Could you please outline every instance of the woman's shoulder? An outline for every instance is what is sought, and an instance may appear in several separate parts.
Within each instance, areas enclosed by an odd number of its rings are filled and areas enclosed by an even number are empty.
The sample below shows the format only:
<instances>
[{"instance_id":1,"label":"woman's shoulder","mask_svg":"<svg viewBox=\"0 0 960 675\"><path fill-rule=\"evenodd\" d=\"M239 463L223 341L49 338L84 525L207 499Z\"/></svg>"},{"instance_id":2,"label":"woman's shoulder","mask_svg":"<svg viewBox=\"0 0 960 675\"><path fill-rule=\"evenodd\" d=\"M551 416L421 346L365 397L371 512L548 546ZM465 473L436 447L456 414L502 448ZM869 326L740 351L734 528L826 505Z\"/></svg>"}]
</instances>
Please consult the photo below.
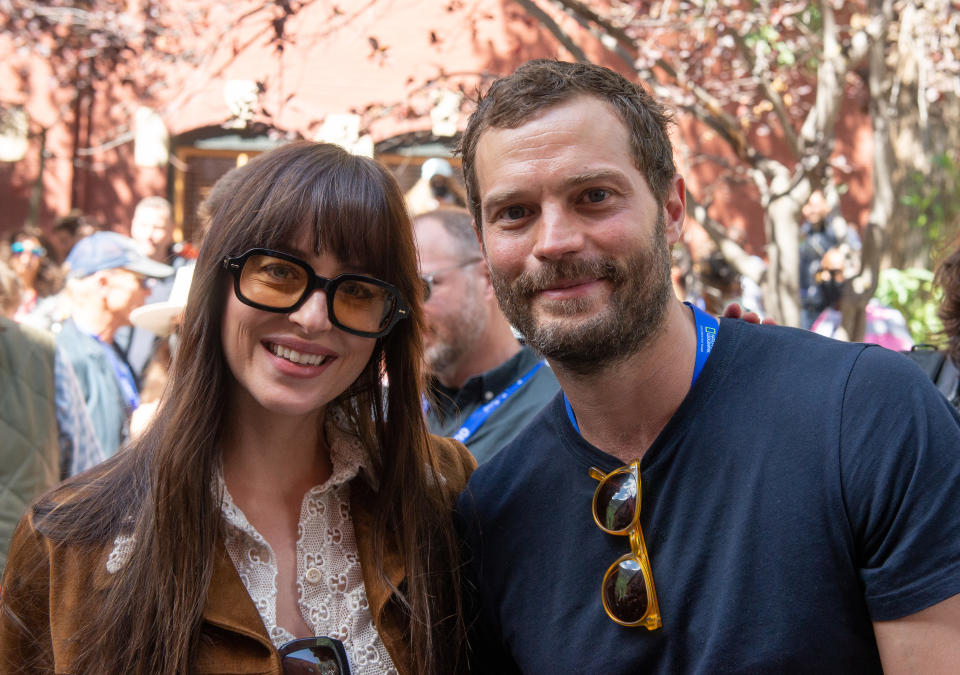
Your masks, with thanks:
<instances>
[{"instance_id":1,"label":"woman's shoulder","mask_svg":"<svg viewBox=\"0 0 960 675\"><path fill-rule=\"evenodd\" d=\"M110 586L112 575L107 566L108 553L107 546L58 538L59 532L49 532L43 516L31 509L20 521L12 538L0 588L0 672L25 672L22 664L33 664L29 672L53 672L53 662L70 664L76 655L76 644L63 636L73 636L90 617L86 600L105 591ZM55 603L57 611L50 612Z\"/></svg>"},{"instance_id":2,"label":"woman's shoulder","mask_svg":"<svg viewBox=\"0 0 960 675\"><path fill-rule=\"evenodd\" d=\"M90 498L79 488L63 484L37 500L20 520L12 537L5 571L11 567L15 568L21 563L34 567L41 563L46 566L55 560L62 566L67 561L71 567L76 566L85 567L102 556L109 539L106 535L97 537L94 533L107 529L94 523L84 528L79 520L90 517L78 506Z\"/></svg>"},{"instance_id":3,"label":"woman's shoulder","mask_svg":"<svg viewBox=\"0 0 960 675\"><path fill-rule=\"evenodd\" d=\"M445 480L447 487L457 495L465 488L467 481L477 465L476 460L463 444L451 438L437 436L430 434L429 440L434 455L437 459L441 474Z\"/></svg>"},{"instance_id":4,"label":"woman's shoulder","mask_svg":"<svg viewBox=\"0 0 960 675\"><path fill-rule=\"evenodd\" d=\"M129 462L122 462L115 456L102 463L66 480L48 491L33 502L18 526L14 539L23 541L24 555L39 554L42 549L61 563L69 561L72 567L75 558L85 559L100 555L115 543L117 536L132 530L142 492L137 486L141 481L129 471ZM11 542L11 559L14 552L14 546Z\"/></svg>"}]
</instances>

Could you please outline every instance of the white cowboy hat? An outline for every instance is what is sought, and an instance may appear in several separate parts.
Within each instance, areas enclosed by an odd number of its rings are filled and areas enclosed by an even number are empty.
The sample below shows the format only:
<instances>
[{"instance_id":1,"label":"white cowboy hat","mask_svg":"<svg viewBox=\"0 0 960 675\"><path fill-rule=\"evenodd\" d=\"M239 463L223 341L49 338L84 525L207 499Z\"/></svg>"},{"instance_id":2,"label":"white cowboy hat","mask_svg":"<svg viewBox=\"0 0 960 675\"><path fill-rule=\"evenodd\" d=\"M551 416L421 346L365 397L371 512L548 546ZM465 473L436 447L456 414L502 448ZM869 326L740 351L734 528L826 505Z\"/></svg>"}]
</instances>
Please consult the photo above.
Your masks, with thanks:
<instances>
[{"instance_id":1,"label":"white cowboy hat","mask_svg":"<svg viewBox=\"0 0 960 675\"><path fill-rule=\"evenodd\" d=\"M134 326L150 331L161 337L167 338L171 332L170 323L185 309L194 270L195 264L191 263L177 269L170 295L168 300L144 305L133 310L130 315L131 322Z\"/></svg>"}]
</instances>

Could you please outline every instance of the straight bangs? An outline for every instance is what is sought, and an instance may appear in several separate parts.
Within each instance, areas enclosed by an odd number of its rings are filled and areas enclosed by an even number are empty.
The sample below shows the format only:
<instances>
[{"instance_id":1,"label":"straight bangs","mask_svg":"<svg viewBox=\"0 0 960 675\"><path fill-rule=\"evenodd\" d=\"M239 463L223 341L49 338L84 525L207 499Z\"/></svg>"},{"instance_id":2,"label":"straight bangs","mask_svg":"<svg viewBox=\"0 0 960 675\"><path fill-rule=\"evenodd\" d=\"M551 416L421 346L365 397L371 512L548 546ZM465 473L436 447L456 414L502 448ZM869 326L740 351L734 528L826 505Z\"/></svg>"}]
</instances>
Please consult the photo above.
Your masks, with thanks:
<instances>
[{"instance_id":1,"label":"straight bangs","mask_svg":"<svg viewBox=\"0 0 960 675\"><path fill-rule=\"evenodd\" d=\"M251 248L259 247L284 250L310 236L309 245L315 255L329 251L342 263L410 291L408 276L417 272L397 263L413 247L411 230L400 190L392 176L373 160L352 155L338 146L301 141L292 143L257 157L244 167L244 176L237 186L235 197L215 213L204 247L219 260L228 255L238 255Z\"/></svg>"},{"instance_id":2,"label":"straight bangs","mask_svg":"<svg viewBox=\"0 0 960 675\"><path fill-rule=\"evenodd\" d=\"M379 380L382 353L386 370L398 371L396 360L405 361L403 379L418 379L419 369L413 364L419 359L422 293L411 223L401 191L390 172L373 160L350 154L338 146L299 140L258 156L242 168L242 174L231 193L216 209L201 249L185 317L185 330L209 335L217 343L228 275L222 270L223 257L239 255L252 248L288 250L293 246L310 247L315 255L330 251L342 264L396 286L410 310L410 316L397 324L389 335L378 340L371 367L342 397L348 399L360 391L370 392ZM401 373L390 373L391 383ZM404 393L417 397L416 389Z\"/></svg>"}]
</instances>

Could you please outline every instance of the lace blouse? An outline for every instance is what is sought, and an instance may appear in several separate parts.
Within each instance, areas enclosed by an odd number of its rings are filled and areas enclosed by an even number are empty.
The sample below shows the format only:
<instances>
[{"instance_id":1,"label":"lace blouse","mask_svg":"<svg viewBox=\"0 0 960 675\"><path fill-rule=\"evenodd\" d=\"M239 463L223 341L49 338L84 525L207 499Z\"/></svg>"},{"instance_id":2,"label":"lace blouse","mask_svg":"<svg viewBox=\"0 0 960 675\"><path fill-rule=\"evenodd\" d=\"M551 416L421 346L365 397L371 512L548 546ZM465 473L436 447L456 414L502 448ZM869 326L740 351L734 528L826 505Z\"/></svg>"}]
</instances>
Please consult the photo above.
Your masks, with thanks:
<instances>
[{"instance_id":1,"label":"lace blouse","mask_svg":"<svg viewBox=\"0 0 960 675\"><path fill-rule=\"evenodd\" d=\"M358 439L342 431L342 416L332 415L325 426L334 471L326 482L310 489L303 498L298 525L297 556L297 574L298 604L303 619L314 635L325 635L343 641L354 673L396 675L397 671L373 623L364 586L349 504L351 481L364 465L366 454ZM249 522L234 502L224 485L222 508L225 524L225 543L227 551L244 585L255 604L273 643L277 647L296 637L276 622L277 586L277 560L269 544Z\"/></svg>"},{"instance_id":2,"label":"lace blouse","mask_svg":"<svg viewBox=\"0 0 960 675\"><path fill-rule=\"evenodd\" d=\"M358 675L397 675L397 670L376 629L370 612L359 559L350 509L350 482L366 465L366 453L357 437L344 431L344 415L328 414L325 430L331 453L332 473L327 482L309 489L302 501L298 525L297 556L297 574L298 604L303 619L314 635L325 635L343 641L353 672ZM274 645L278 647L296 637L277 622L277 560L268 542L250 523L223 485L222 510L226 550L257 609ZM106 566L112 574L125 564L133 546L132 538L123 535L116 538Z\"/></svg>"}]
</instances>

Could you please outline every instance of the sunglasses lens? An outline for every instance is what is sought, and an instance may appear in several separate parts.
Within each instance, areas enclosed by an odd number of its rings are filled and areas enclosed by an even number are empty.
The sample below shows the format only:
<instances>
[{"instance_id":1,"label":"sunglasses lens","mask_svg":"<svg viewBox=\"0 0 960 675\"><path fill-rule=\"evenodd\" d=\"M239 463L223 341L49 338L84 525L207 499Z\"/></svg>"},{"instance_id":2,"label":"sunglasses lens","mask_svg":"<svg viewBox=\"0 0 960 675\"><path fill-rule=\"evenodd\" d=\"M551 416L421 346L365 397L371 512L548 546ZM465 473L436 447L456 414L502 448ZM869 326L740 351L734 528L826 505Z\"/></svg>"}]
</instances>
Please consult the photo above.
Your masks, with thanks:
<instances>
[{"instance_id":1,"label":"sunglasses lens","mask_svg":"<svg viewBox=\"0 0 960 675\"><path fill-rule=\"evenodd\" d=\"M354 279L345 279L338 282L333 295L333 314L340 323L353 330L375 333L381 331L388 325L396 306L395 296L390 289L373 283Z\"/></svg>"},{"instance_id":2,"label":"sunglasses lens","mask_svg":"<svg viewBox=\"0 0 960 675\"><path fill-rule=\"evenodd\" d=\"M633 473L624 471L609 475L597 489L593 504L597 521L610 533L621 533L629 529L633 523L638 510L639 492L637 478Z\"/></svg>"},{"instance_id":3,"label":"sunglasses lens","mask_svg":"<svg viewBox=\"0 0 960 675\"><path fill-rule=\"evenodd\" d=\"M258 304L277 309L290 308L298 302L308 284L307 270L290 261L266 255L253 255L246 260L243 266L238 289L244 298Z\"/></svg>"},{"instance_id":4,"label":"sunglasses lens","mask_svg":"<svg viewBox=\"0 0 960 675\"><path fill-rule=\"evenodd\" d=\"M626 624L634 624L642 620L648 609L648 596L645 582L640 562L634 555L628 555L620 559L610 567L604 578L602 588L605 606L611 615Z\"/></svg>"},{"instance_id":5,"label":"sunglasses lens","mask_svg":"<svg viewBox=\"0 0 960 675\"><path fill-rule=\"evenodd\" d=\"M334 652L331 648L319 646L312 646L303 648L283 656L282 665L284 675L344 675L339 666L339 662Z\"/></svg>"}]
</instances>

